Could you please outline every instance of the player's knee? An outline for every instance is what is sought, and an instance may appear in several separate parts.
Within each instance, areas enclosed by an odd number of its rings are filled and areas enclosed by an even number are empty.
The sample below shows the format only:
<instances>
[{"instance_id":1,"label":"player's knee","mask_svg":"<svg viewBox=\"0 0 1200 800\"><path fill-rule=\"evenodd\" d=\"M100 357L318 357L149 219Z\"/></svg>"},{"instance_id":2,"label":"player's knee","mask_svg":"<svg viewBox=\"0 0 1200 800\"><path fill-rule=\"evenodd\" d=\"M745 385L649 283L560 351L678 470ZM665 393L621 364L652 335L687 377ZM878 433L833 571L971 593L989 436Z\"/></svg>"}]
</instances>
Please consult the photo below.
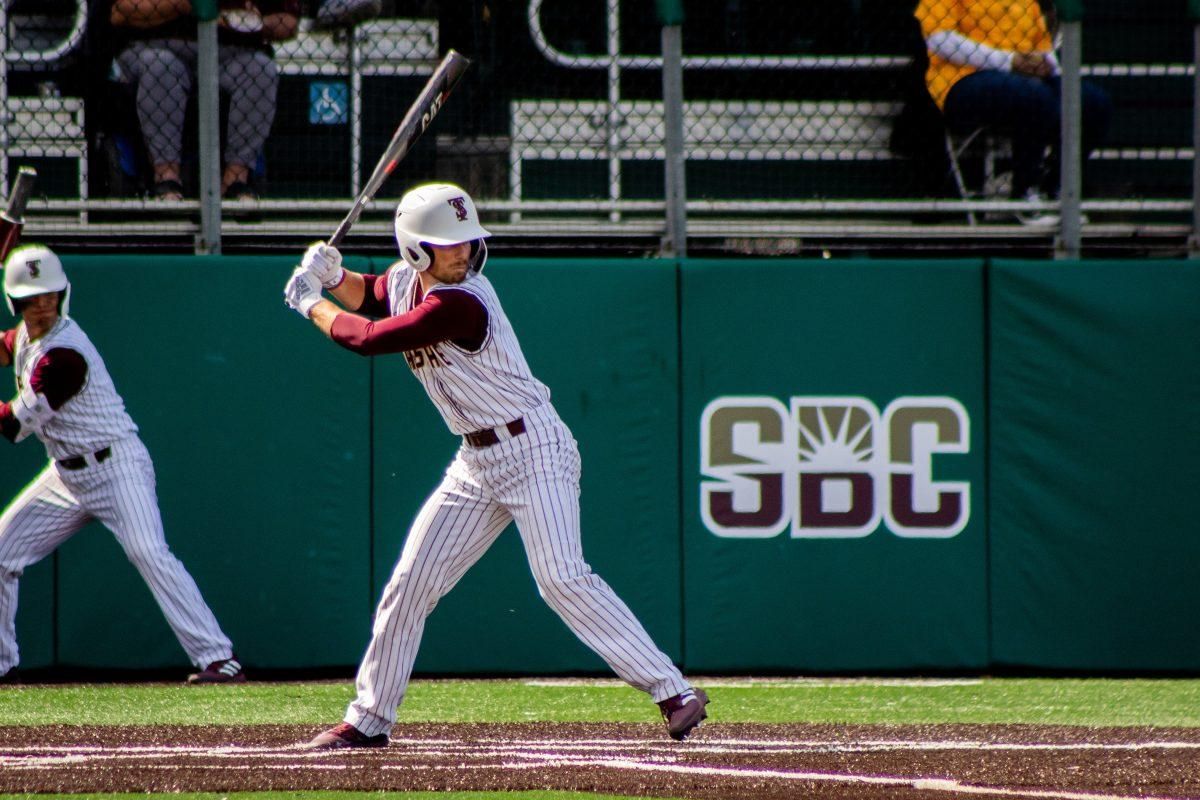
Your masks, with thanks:
<instances>
[{"instance_id":1,"label":"player's knee","mask_svg":"<svg viewBox=\"0 0 1200 800\"><path fill-rule=\"evenodd\" d=\"M134 566L140 568L158 565L166 561L174 560L174 557L165 543L152 541L142 542L132 542L125 545L125 552L128 559Z\"/></svg>"},{"instance_id":2,"label":"player's knee","mask_svg":"<svg viewBox=\"0 0 1200 800\"><path fill-rule=\"evenodd\" d=\"M540 594L544 600L552 605L564 598L569 598L588 593L591 589L596 579L594 574L584 565L584 569L566 570L544 570L535 576Z\"/></svg>"}]
</instances>

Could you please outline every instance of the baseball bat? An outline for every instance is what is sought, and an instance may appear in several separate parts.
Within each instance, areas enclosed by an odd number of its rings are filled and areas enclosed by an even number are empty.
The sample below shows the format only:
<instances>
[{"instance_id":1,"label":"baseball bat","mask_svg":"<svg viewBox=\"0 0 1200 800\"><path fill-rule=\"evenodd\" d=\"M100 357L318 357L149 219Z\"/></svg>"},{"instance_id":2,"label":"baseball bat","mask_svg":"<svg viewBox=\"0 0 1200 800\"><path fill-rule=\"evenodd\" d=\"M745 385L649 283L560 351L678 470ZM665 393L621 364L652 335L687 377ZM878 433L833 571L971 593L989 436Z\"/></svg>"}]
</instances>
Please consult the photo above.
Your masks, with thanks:
<instances>
[{"instance_id":1,"label":"baseball bat","mask_svg":"<svg viewBox=\"0 0 1200 800\"><path fill-rule=\"evenodd\" d=\"M27 166L21 166L13 183L7 205L4 211L0 212L0 261L6 258L19 239L24 223L24 212L37 176L36 170Z\"/></svg>"},{"instance_id":2,"label":"baseball bat","mask_svg":"<svg viewBox=\"0 0 1200 800\"><path fill-rule=\"evenodd\" d=\"M466 70L471 61L451 48L446 54L406 113L370 177L356 199L353 206L329 240L329 246L337 247L384 182L431 123Z\"/></svg>"}]
</instances>

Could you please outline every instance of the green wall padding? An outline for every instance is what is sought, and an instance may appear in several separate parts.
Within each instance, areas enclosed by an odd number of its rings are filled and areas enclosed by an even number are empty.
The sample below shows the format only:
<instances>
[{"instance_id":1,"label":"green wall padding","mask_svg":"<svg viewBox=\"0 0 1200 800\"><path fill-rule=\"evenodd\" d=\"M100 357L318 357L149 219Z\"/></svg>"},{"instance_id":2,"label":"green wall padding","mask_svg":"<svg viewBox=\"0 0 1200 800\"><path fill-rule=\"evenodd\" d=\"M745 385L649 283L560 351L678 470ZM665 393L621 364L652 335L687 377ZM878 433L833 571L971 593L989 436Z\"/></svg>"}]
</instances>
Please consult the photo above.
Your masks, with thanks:
<instances>
[{"instance_id":1,"label":"green wall padding","mask_svg":"<svg viewBox=\"0 0 1200 800\"><path fill-rule=\"evenodd\" d=\"M687 261L682 270L683 463L686 651L689 669L702 671L749 670L810 671L978 668L987 664L985 437L983 390L983 282L980 262L773 261ZM896 448L911 437L885 435L884 420L869 418L895 402L908 407L925 401L903 398L952 398L969 415L969 451L911 458L932 480L970 483L964 529L943 538L913 538L912 534L940 535L935 528L898 536L885 518L874 521L863 510L885 511L899 494L890 488L890 475L904 468ZM834 476L808 503L801 489L819 475ZM812 438L798 438L801 407ZM703 462L703 441L709 441L711 470ZM768 503L771 484L780 502Z\"/></svg>"},{"instance_id":2,"label":"green wall padding","mask_svg":"<svg viewBox=\"0 0 1200 800\"><path fill-rule=\"evenodd\" d=\"M594 569L634 611L659 646L677 660L680 656L680 573L679 552L676 273L673 262L594 260L492 260L484 273L493 281L534 374L550 387L554 404L578 440L583 461L581 508L584 555ZM514 672L607 671L603 662L579 642L539 597L516 530L512 525L431 614L415 669L431 672ZM446 427L400 355L375 358L375 509L374 590L377 597L391 573L411 521L426 496L437 486L460 441Z\"/></svg>"},{"instance_id":3,"label":"green wall padding","mask_svg":"<svg viewBox=\"0 0 1200 800\"><path fill-rule=\"evenodd\" d=\"M582 446L584 552L666 651L690 672L862 672L1022 668L1089 671L1200 669L1200 640L1190 631L1200 610L1200 549L1189 507L1200 477L1192 454L1199 440L1200 265L1189 262L810 261L775 259L709 261L493 259L487 268L536 373ZM363 359L326 340L282 304L281 290L295 258L66 257L75 316L100 348L154 458L168 543L192 573L246 663L261 669L355 665L368 641L372 611L400 551L409 523L458 447L400 356ZM186 668L185 657L143 584L106 530L92 524L22 579L18 626L24 667ZM539 599L515 530L510 528L432 613L416 668L425 674L607 672ZM0 488L9 500L45 463L39 443L11 447L0 470ZM382 271L388 262L359 258L351 267Z\"/></svg>"},{"instance_id":4,"label":"green wall padding","mask_svg":"<svg viewBox=\"0 0 1200 800\"><path fill-rule=\"evenodd\" d=\"M1194 621L1200 616L1200 530L1194 509L1200 470L1195 454L1200 440L1200 372L1196 355L1200 336L1200 265L1188 260L1062 263L999 261L991 273L991 509L994 657L996 664L1079 670L1200 669L1200 641Z\"/></svg>"}]
</instances>

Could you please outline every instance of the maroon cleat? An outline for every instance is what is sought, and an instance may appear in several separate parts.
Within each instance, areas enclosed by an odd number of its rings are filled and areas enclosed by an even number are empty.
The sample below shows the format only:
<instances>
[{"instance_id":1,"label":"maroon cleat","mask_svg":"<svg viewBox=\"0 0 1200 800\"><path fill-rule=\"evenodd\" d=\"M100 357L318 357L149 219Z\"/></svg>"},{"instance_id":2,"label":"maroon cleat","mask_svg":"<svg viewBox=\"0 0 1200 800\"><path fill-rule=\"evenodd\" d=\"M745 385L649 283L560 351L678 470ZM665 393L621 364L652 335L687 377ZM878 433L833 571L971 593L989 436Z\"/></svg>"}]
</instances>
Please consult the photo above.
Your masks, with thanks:
<instances>
[{"instance_id":1,"label":"maroon cleat","mask_svg":"<svg viewBox=\"0 0 1200 800\"><path fill-rule=\"evenodd\" d=\"M681 741L686 740L707 716L705 707L709 701L705 691L697 689L688 689L682 693L658 703L669 734L672 738Z\"/></svg>"},{"instance_id":2,"label":"maroon cleat","mask_svg":"<svg viewBox=\"0 0 1200 800\"><path fill-rule=\"evenodd\" d=\"M352 748L370 748L387 747L389 743L389 736L383 733L373 736L367 736L349 723L344 722L318 735L303 747L307 750L328 750Z\"/></svg>"},{"instance_id":3,"label":"maroon cleat","mask_svg":"<svg viewBox=\"0 0 1200 800\"><path fill-rule=\"evenodd\" d=\"M189 675L187 679L187 684L211 684L234 683L244 683L247 679L240 663L234 658L213 662L200 672Z\"/></svg>"}]
</instances>

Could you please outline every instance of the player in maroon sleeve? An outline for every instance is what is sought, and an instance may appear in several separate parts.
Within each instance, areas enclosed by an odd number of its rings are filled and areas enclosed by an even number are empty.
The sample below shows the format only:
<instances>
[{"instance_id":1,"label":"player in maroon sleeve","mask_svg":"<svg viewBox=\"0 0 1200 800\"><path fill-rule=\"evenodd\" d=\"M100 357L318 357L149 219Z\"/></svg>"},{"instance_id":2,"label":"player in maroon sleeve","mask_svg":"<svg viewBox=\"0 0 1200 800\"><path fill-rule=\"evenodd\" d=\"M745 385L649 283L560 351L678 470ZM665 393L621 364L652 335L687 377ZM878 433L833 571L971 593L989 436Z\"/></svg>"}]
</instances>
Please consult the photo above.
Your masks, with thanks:
<instances>
[{"instance_id":1,"label":"player in maroon sleeve","mask_svg":"<svg viewBox=\"0 0 1200 800\"><path fill-rule=\"evenodd\" d=\"M58 256L43 246L26 245L11 252L4 267L4 294L10 310L21 319L17 326L0 336L0 364L13 365L18 395L0 407L0 434L15 443L33 434L44 443L50 462L0 515L0 682L13 682L18 655L15 627L19 578L27 567L43 559L94 518L109 528L151 591L186 653L201 670L189 676L188 683L229 683L246 681L230 643L182 563L171 553L165 541L156 497L153 464L96 348L69 314L70 286Z\"/></svg>"},{"instance_id":2,"label":"player in maroon sleeve","mask_svg":"<svg viewBox=\"0 0 1200 800\"><path fill-rule=\"evenodd\" d=\"M551 403L549 390L532 373L492 283L481 273L487 258L486 236L471 198L458 186L430 183L407 192L396 210L395 231L402 259L378 277L344 270L339 251L320 242L309 248L285 289L285 302L341 346L366 355L400 352L453 433L463 438L456 457L414 521L376 612L372 638L357 675L357 695L340 724L316 736L307 747L318 750L386 746L406 691L427 615L512 521L516 525L541 596L575 634L629 684L647 693L658 705L671 738L686 740L706 717L707 693L692 687L625 604L583 559L579 510L580 459L575 439ZM338 303L321 297L324 286Z\"/></svg>"}]
</instances>

